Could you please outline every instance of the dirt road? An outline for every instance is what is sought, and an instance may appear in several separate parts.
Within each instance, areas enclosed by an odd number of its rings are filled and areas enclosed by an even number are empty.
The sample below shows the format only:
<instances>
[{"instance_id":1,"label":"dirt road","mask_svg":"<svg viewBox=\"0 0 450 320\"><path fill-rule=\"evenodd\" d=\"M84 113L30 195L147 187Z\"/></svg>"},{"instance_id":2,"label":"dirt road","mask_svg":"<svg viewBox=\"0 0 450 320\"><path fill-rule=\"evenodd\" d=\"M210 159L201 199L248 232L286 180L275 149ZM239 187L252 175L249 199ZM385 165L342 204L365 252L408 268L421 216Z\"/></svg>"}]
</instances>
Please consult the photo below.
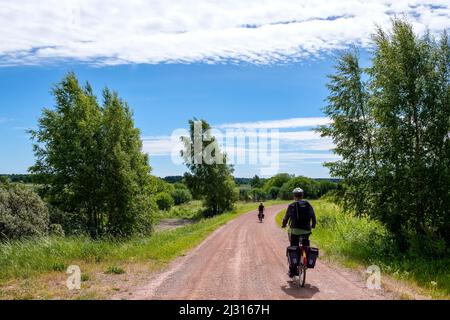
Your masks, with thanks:
<instances>
[{"instance_id":1,"label":"dirt road","mask_svg":"<svg viewBox=\"0 0 450 320\"><path fill-rule=\"evenodd\" d=\"M305 288L300 288L290 280L287 274L287 264L285 253L287 245L287 234L276 225L274 217L284 206L276 206L267 209L265 223L261 224L257 221L257 212L252 212L244 215L229 223L212 234L197 248L185 256L174 261L168 269L151 277L143 286L132 291L126 298L143 300L148 299L185 299L189 300L206 299L236 300L240 299L255 300L320 299L393 299L390 295L382 291L371 291L365 288L365 282L360 275L336 267L332 267L323 262L319 262L314 270L309 270L307 277L307 284Z\"/></svg>"}]
</instances>

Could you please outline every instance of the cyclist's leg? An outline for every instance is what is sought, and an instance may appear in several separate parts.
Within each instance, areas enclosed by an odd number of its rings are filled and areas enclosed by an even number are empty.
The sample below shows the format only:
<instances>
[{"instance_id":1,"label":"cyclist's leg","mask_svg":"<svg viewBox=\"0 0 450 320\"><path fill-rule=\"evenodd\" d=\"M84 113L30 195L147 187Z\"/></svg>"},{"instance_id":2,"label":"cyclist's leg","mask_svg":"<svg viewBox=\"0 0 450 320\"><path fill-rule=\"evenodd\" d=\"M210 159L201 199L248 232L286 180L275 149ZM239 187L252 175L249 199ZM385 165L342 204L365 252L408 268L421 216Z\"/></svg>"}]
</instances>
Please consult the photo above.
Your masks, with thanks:
<instances>
[{"instance_id":1,"label":"cyclist's leg","mask_svg":"<svg viewBox=\"0 0 450 320\"><path fill-rule=\"evenodd\" d=\"M310 246L310 242L309 240L311 233L309 234L302 235L300 241L303 247L304 246L308 247Z\"/></svg>"},{"instance_id":2,"label":"cyclist's leg","mask_svg":"<svg viewBox=\"0 0 450 320\"><path fill-rule=\"evenodd\" d=\"M290 239L290 245L293 246L299 246L300 242L300 236L291 234L290 235L289 241Z\"/></svg>"},{"instance_id":3,"label":"cyclist's leg","mask_svg":"<svg viewBox=\"0 0 450 320\"><path fill-rule=\"evenodd\" d=\"M299 245L300 240L300 236L296 235L294 235L291 233L289 233L289 237L290 245L298 247ZM296 275L298 274L297 269L298 266L292 265L290 265L289 268L289 276L292 278Z\"/></svg>"}]
</instances>

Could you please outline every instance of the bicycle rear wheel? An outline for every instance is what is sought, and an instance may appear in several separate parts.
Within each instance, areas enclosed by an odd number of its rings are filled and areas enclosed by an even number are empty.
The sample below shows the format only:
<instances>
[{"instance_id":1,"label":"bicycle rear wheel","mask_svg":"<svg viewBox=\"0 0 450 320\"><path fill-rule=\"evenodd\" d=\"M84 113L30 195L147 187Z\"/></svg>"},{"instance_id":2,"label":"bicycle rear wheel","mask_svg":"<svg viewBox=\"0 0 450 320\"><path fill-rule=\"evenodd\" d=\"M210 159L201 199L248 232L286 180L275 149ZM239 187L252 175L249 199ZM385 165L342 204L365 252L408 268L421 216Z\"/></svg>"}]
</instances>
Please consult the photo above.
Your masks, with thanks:
<instances>
[{"instance_id":1,"label":"bicycle rear wheel","mask_svg":"<svg viewBox=\"0 0 450 320\"><path fill-rule=\"evenodd\" d=\"M307 269L303 268L299 268L301 269L299 277L299 284L302 288L305 287L306 279L306 273Z\"/></svg>"},{"instance_id":2,"label":"bicycle rear wheel","mask_svg":"<svg viewBox=\"0 0 450 320\"><path fill-rule=\"evenodd\" d=\"M296 278L297 280L298 286L303 288L304 286L305 288L306 278L306 269L301 266L297 269L299 270L298 275Z\"/></svg>"}]
</instances>

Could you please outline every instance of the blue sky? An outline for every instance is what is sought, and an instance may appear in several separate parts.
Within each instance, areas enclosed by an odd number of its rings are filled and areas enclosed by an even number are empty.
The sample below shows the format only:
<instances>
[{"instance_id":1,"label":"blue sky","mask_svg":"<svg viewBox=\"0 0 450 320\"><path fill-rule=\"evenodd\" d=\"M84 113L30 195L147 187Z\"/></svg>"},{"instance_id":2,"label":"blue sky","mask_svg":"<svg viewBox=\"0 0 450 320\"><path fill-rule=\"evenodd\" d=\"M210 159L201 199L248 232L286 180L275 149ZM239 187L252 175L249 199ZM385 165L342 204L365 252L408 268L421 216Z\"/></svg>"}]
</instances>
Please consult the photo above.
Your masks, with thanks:
<instances>
[{"instance_id":1,"label":"blue sky","mask_svg":"<svg viewBox=\"0 0 450 320\"><path fill-rule=\"evenodd\" d=\"M428 28L433 35L450 27L450 8L447 1L381 1L333 0L323 1L269 0L225 1L208 0L150 1L131 0L126 2L111 0L37 1L27 0L16 2L0 0L0 23L5 27L0 30L0 130L0 173L25 173L34 160L31 143L25 129L34 127L43 107L53 107L50 88L69 71L74 71L82 82L89 81L98 94L105 85L118 92L134 110L136 126L141 129L145 152L150 154L153 173L160 176L182 174L186 167L172 163L170 153L174 146L169 137L175 129L184 128L192 117L203 118L218 128L272 128L280 130L280 171L313 177L328 177L329 173L321 164L337 159L332 152L333 143L316 135L311 131L315 125L328 121L321 112L326 96L326 75L332 73L333 57L342 50L351 46L360 47L362 64L367 65L369 61L370 36L376 24L388 29L392 16L406 15L418 33L422 33ZM253 165L237 165L235 176L252 176L261 169Z\"/></svg>"},{"instance_id":2,"label":"blue sky","mask_svg":"<svg viewBox=\"0 0 450 320\"><path fill-rule=\"evenodd\" d=\"M174 64L95 67L82 65L11 67L0 68L0 85L2 93L2 99L0 103L0 138L3 154L0 160L0 172L23 173L33 162L31 143L24 129L35 127L42 108L54 106L54 102L49 89L62 78L67 71L75 71L81 82L90 81L98 95L105 85L119 92L120 96L127 101L134 111L136 126L140 128L143 138L162 137L170 135L176 128L186 128L188 119L195 117L204 119L215 125L249 122L283 120L297 118L323 117L321 110L327 93L325 86L327 80L326 75L332 72L332 58L280 65L226 64L209 65L200 63L190 64ZM171 163L170 155L152 154L152 150L145 150L150 152L154 173L162 176L182 173L185 168ZM320 177L328 176L327 171L319 164L288 165L282 171ZM247 176L257 173L257 168L249 166L236 166L236 175Z\"/></svg>"}]
</instances>

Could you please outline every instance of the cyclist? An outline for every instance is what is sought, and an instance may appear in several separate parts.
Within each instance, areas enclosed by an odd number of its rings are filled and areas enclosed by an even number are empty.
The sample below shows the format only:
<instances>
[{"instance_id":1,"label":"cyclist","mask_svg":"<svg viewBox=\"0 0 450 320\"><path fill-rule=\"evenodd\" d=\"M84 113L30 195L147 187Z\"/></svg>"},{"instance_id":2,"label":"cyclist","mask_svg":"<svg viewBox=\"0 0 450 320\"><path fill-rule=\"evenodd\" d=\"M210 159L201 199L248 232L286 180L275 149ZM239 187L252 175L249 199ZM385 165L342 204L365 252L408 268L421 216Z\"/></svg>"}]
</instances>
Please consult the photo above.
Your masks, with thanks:
<instances>
[{"instance_id":1,"label":"cyclist","mask_svg":"<svg viewBox=\"0 0 450 320\"><path fill-rule=\"evenodd\" d=\"M294 202L290 204L286 212L286 214L283 220L282 227L285 228L289 223L289 238L291 246L299 246L300 243L300 239L304 239L305 242L301 244L309 246L309 238L312 233L312 229L316 228L316 218L314 210L310 203L304 199L304 191L300 188L293 189ZM295 269L291 267L289 273L290 278L295 277Z\"/></svg>"},{"instance_id":2,"label":"cyclist","mask_svg":"<svg viewBox=\"0 0 450 320\"><path fill-rule=\"evenodd\" d=\"M264 218L264 214L265 208L262 202L259 206L258 210L259 214L258 212L258 217L260 220L261 222Z\"/></svg>"}]
</instances>

